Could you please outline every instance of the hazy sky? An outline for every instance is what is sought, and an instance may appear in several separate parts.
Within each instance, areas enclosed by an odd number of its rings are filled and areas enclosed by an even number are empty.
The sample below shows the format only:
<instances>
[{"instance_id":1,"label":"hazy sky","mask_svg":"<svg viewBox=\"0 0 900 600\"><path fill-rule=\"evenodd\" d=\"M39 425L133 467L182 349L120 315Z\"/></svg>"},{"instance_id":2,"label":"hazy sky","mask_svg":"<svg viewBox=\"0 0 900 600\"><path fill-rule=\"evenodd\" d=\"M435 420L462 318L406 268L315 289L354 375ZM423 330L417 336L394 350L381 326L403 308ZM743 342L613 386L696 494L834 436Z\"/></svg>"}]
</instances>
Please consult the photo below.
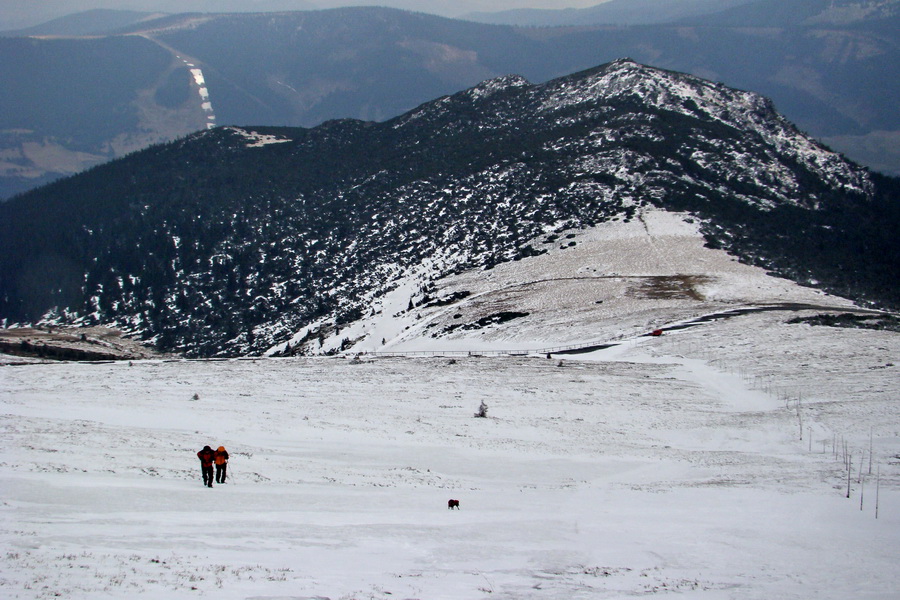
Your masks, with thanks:
<instances>
[{"instance_id":1,"label":"hazy sky","mask_svg":"<svg viewBox=\"0 0 900 600\"><path fill-rule=\"evenodd\" d=\"M449 16L458 16L475 11L497 11L514 8L556 8L585 7L599 4L606 0L358 0L354 1L340 0L0 0L0 30L32 26L60 16L96 8L112 8L144 11L179 12L212 12L290 10L303 10L344 6L375 5L389 6Z\"/></svg>"}]
</instances>

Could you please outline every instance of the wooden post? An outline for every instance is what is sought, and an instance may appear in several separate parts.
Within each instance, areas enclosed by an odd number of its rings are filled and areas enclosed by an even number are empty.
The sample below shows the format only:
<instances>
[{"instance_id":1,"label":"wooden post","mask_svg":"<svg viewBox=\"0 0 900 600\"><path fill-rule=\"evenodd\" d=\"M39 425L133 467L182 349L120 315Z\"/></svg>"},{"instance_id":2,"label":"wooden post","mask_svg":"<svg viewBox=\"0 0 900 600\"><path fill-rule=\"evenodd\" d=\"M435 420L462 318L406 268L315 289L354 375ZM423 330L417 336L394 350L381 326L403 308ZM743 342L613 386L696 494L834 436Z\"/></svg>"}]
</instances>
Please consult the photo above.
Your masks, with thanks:
<instances>
[{"instance_id":1,"label":"wooden post","mask_svg":"<svg viewBox=\"0 0 900 600\"><path fill-rule=\"evenodd\" d=\"M876 482L876 489L875 512L875 518L878 519L879 511L880 482L880 465L878 468Z\"/></svg>"},{"instance_id":2,"label":"wooden post","mask_svg":"<svg viewBox=\"0 0 900 600\"><path fill-rule=\"evenodd\" d=\"M848 473L847 480L847 487L846 498L850 499L851 487L852 465L852 456L848 454L847 459L847 469Z\"/></svg>"},{"instance_id":3,"label":"wooden post","mask_svg":"<svg viewBox=\"0 0 900 600\"><path fill-rule=\"evenodd\" d=\"M868 474L871 475L872 473L872 466L873 444L873 429L874 428L870 427L870 438L869 459Z\"/></svg>"},{"instance_id":4,"label":"wooden post","mask_svg":"<svg viewBox=\"0 0 900 600\"><path fill-rule=\"evenodd\" d=\"M863 474L863 464L865 460L865 450L862 450L862 456L860 460L860 466L857 481L859 483L861 483Z\"/></svg>"},{"instance_id":5,"label":"wooden post","mask_svg":"<svg viewBox=\"0 0 900 600\"><path fill-rule=\"evenodd\" d=\"M863 511L864 488L864 480L863 478L860 482L860 511Z\"/></svg>"}]
</instances>

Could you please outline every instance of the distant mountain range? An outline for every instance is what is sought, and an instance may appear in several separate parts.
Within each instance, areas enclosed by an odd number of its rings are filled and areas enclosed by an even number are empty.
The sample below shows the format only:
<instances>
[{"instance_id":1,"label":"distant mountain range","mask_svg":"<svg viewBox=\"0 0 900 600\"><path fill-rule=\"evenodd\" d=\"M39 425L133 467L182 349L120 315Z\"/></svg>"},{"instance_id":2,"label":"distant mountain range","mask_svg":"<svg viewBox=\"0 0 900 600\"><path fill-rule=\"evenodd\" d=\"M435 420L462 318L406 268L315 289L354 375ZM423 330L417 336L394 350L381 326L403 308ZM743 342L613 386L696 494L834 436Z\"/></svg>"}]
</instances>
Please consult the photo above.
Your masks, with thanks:
<instances>
[{"instance_id":1,"label":"distant mountain range","mask_svg":"<svg viewBox=\"0 0 900 600\"><path fill-rule=\"evenodd\" d=\"M591 25L650 25L670 23L684 19L702 17L744 4L753 3L753 0L680 0L676 2L669 0L610 0L588 8L542 9L518 9L494 12L474 12L463 16L464 19L486 23L533 27L577 26Z\"/></svg>"},{"instance_id":2,"label":"distant mountain range","mask_svg":"<svg viewBox=\"0 0 900 600\"><path fill-rule=\"evenodd\" d=\"M769 96L783 113L812 135L875 170L900 174L900 90L897 1L859 4L883 6L881 10L859 11L840 22L829 2L802 1L803 11L786 11L761 0L687 22L646 26L516 27L475 23L389 9L365 8L292 13L172 15L150 20L144 13L98 11L71 17L31 31L40 37L0 37L0 199L124 154L205 128L210 124L313 126L330 119L351 118L380 121L394 117L431 98L463 89L490 77L517 74L537 83L627 55L646 64L690 73Z\"/></svg>"},{"instance_id":3,"label":"distant mountain range","mask_svg":"<svg viewBox=\"0 0 900 600\"><path fill-rule=\"evenodd\" d=\"M464 18L486 23L536 27L600 25L650 25L669 24L744 27L790 27L813 24L838 24L845 25L866 20L896 16L900 11L897 0L648 0L610 0L585 9L526 9L470 13Z\"/></svg>"},{"instance_id":4,"label":"distant mountain range","mask_svg":"<svg viewBox=\"0 0 900 600\"><path fill-rule=\"evenodd\" d=\"M143 21L166 16L162 13L157 13L123 10L101 9L95 9L57 18L42 24L22 29L0 32L1 37L57 36L80 36L107 35L123 28L137 24Z\"/></svg>"},{"instance_id":5,"label":"distant mountain range","mask_svg":"<svg viewBox=\"0 0 900 600\"><path fill-rule=\"evenodd\" d=\"M564 234L616 220L629 220L645 207L689 213L700 223L708 244L783 276L877 306L900 306L896 274L900 269L898 181L872 174L814 142L777 113L766 98L687 75L621 60L539 85L517 76L494 77L468 90L434 100L384 123L336 119L312 129L277 127L220 127L139 152L0 204L0 317L11 322L102 324L116 327L164 348L203 357L260 354L306 330L308 338L333 334L376 310L376 303L412 273L426 268L434 278L537 256ZM418 302L458 303L462 297L430 298L425 288Z\"/></svg>"},{"instance_id":6,"label":"distant mountain range","mask_svg":"<svg viewBox=\"0 0 900 600\"><path fill-rule=\"evenodd\" d=\"M94 13L103 22L103 13L113 12L140 13L164 13L168 14L190 12L265 12L295 10L313 10L319 8L318 4L301 0L83 0L44 0L21 2L13 0L4 0L3 9L0 13L0 35L27 31L34 35L54 35L49 29L58 27L67 21L77 22L83 20L81 13ZM97 8L88 10L92 6Z\"/></svg>"}]
</instances>

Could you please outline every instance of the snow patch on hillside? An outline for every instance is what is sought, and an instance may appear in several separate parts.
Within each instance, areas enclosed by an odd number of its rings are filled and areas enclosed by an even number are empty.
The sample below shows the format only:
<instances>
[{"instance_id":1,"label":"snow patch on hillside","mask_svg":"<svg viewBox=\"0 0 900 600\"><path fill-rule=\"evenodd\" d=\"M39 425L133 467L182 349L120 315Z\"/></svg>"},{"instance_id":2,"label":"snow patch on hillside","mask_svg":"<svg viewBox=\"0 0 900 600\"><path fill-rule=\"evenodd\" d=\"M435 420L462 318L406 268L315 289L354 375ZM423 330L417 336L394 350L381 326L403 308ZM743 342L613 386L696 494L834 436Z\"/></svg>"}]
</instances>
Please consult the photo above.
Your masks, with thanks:
<instances>
[{"instance_id":1,"label":"snow patch on hillside","mask_svg":"<svg viewBox=\"0 0 900 600\"><path fill-rule=\"evenodd\" d=\"M293 141L292 139L270 134L261 134L255 131L248 130L233 126L224 128L233 132L247 140L245 147L250 148L258 148L273 144L285 143Z\"/></svg>"},{"instance_id":2,"label":"snow patch on hillside","mask_svg":"<svg viewBox=\"0 0 900 600\"><path fill-rule=\"evenodd\" d=\"M501 91L511 88L523 88L531 85L526 78L516 75L507 75L487 80L466 91L466 94L474 100L477 100L489 97Z\"/></svg>"}]
</instances>

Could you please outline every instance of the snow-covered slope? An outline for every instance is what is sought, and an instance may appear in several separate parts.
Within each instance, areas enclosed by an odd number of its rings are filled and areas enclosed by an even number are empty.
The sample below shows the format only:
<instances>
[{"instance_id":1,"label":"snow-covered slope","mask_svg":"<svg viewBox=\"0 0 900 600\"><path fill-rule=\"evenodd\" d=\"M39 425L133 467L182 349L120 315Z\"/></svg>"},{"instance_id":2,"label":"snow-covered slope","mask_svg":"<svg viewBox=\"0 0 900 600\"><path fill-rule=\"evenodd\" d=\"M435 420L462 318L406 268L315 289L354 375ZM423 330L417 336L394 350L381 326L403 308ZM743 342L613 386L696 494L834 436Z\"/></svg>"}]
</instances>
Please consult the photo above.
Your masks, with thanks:
<instances>
[{"instance_id":1,"label":"snow-covered slope","mask_svg":"<svg viewBox=\"0 0 900 600\"><path fill-rule=\"evenodd\" d=\"M770 275L763 269L743 264L722 250L706 248L696 219L689 215L650 209L638 211L633 219L611 221L586 230L575 230L541 236L534 244L544 253L499 265L489 270L473 269L445 277L441 261L428 261L398 282L396 289L374 303L368 316L337 330L305 328L285 344L274 346L268 354L292 352L326 353L341 349L348 352L389 352L550 351L572 346L587 346L629 338L709 314L742 308L802 304L852 310L852 302Z\"/></svg>"},{"instance_id":2,"label":"snow-covered slope","mask_svg":"<svg viewBox=\"0 0 900 600\"><path fill-rule=\"evenodd\" d=\"M765 311L714 321L581 356L311 358L0 366L0 545L0 597L23 600L53 598L245 599L413 600L555 600L660 597L726 600L886 599L900 587L896 558L900 549L900 405L895 401L900 335L894 332L820 327L787 322L793 314ZM224 445L231 454L229 481L210 489L202 486L196 452L204 445ZM460 510L447 510L448 499L459 499ZM487 418L473 416L483 401Z\"/></svg>"}]
</instances>

